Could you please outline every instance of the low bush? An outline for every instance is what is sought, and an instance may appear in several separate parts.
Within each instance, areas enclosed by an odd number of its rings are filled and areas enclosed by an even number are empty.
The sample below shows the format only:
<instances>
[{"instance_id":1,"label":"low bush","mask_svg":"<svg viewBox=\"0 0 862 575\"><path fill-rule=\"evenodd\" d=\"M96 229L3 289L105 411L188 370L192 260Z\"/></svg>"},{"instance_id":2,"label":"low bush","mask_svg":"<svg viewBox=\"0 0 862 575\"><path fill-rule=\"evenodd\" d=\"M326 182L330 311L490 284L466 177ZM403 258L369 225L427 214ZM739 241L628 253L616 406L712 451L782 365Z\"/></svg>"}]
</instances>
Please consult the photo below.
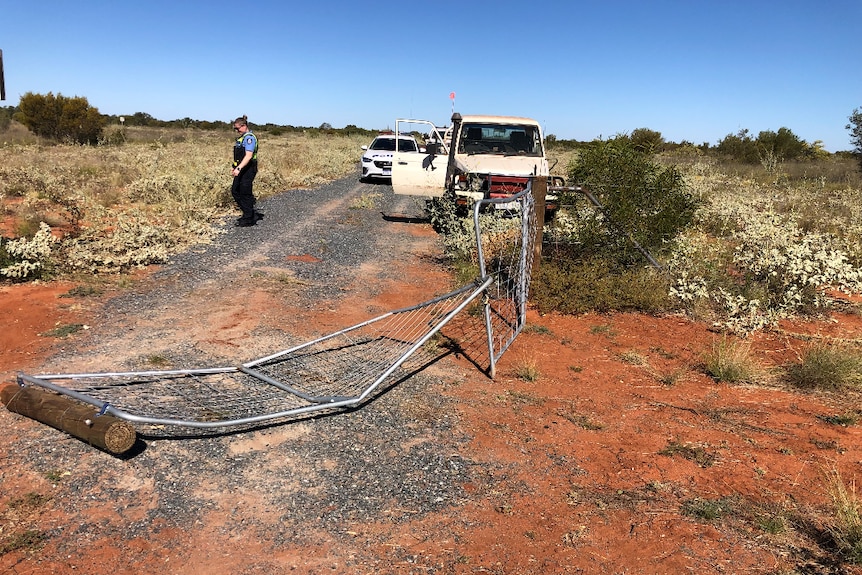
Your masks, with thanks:
<instances>
[{"instance_id":1,"label":"low bush","mask_svg":"<svg viewBox=\"0 0 862 575\"><path fill-rule=\"evenodd\" d=\"M31 238L23 237L3 242L0 251L0 263L4 263L0 270L0 276L16 280L24 280L45 277L53 267L52 260L53 251L58 241L51 233L50 227L42 221L39 229Z\"/></svg>"},{"instance_id":2,"label":"low bush","mask_svg":"<svg viewBox=\"0 0 862 575\"><path fill-rule=\"evenodd\" d=\"M595 142L581 152L570 168L568 176L570 182L587 188L603 207L599 208L588 202L586 197L577 192L564 192L560 198L560 203L568 206L569 226L564 230L557 225L557 235L563 234L572 245L581 248L571 252L574 257L592 258L597 255L624 266L645 264L644 254L637 249L637 244L657 258L668 252L673 240L692 223L699 201L689 190L682 173L674 166L663 166L650 154L638 148L629 138L618 137L610 140Z\"/></svg>"},{"instance_id":3,"label":"low bush","mask_svg":"<svg viewBox=\"0 0 862 575\"><path fill-rule=\"evenodd\" d=\"M755 362L750 353L750 343L737 341L724 337L713 342L711 347L703 356L704 372L718 382L740 384L757 382L762 377L762 371L759 365Z\"/></svg>"},{"instance_id":4,"label":"low bush","mask_svg":"<svg viewBox=\"0 0 862 575\"><path fill-rule=\"evenodd\" d=\"M849 387L859 387L862 383L862 355L852 349L839 345L830 345L819 342L808 347L801 356L799 361L789 365L784 368L787 380L795 387L812 390L838 390Z\"/></svg>"},{"instance_id":5,"label":"low bush","mask_svg":"<svg viewBox=\"0 0 862 575\"><path fill-rule=\"evenodd\" d=\"M531 300L542 313L556 311L566 314L577 314L589 311L607 312L618 310L640 311L647 313L661 313L673 309L675 303L670 296L668 278L653 268L612 269L607 260L597 258L579 261L571 260L551 260L543 262L533 280L531 291Z\"/></svg>"},{"instance_id":6,"label":"low bush","mask_svg":"<svg viewBox=\"0 0 862 575\"><path fill-rule=\"evenodd\" d=\"M579 192L564 192L560 197L562 208L545 230L544 259L532 287L533 300L540 310L579 313L586 311L636 310L651 313L663 312L680 306L670 296L669 278L650 265L668 255L675 239L693 220L699 201L689 190L680 171L672 166L662 166L648 151L638 147L630 138L618 137L610 140L595 142L581 150L570 166L569 181L585 187L602 206L595 205Z\"/></svg>"}]
</instances>

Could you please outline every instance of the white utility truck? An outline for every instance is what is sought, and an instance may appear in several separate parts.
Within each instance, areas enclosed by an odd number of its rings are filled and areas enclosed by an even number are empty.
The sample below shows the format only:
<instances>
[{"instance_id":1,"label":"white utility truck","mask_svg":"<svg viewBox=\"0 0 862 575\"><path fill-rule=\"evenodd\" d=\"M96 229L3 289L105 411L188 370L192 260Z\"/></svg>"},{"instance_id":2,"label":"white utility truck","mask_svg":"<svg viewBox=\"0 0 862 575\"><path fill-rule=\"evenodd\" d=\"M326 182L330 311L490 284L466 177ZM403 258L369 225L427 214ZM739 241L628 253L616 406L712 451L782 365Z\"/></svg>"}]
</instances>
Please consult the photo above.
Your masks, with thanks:
<instances>
[{"instance_id":1,"label":"white utility truck","mask_svg":"<svg viewBox=\"0 0 862 575\"><path fill-rule=\"evenodd\" d=\"M444 197L448 191L459 206L470 207L475 201L485 198L504 198L523 190L532 177L549 177L549 165L545 153L542 131L538 121L521 117L478 115L462 115L454 113L450 127L444 130L425 120L396 119L396 135L421 133L426 137L425 153L395 151L392 164L392 186L396 194L432 197ZM555 194L547 194L546 199L546 211L557 209Z\"/></svg>"}]
</instances>

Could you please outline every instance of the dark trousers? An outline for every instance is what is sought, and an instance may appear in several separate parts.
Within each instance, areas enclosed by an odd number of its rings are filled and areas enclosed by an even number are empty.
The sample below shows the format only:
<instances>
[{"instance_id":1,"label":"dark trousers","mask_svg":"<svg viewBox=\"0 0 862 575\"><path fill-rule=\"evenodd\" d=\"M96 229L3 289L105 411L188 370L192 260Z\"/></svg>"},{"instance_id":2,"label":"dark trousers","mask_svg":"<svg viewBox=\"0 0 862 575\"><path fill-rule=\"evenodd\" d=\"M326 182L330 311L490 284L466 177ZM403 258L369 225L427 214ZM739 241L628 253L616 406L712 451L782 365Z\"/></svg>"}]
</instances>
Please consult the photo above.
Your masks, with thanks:
<instances>
[{"instance_id":1,"label":"dark trousers","mask_svg":"<svg viewBox=\"0 0 862 575\"><path fill-rule=\"evenodd\" d=\"M252 162L243 169L238 176L234 177L231 189L232 196L238 206L242 212L242 219L248 221L254 221L255 217L255 206L256 200L253 193L253 181L257 173L257 166L256 162Z\"/></svg>"}]
</instances>

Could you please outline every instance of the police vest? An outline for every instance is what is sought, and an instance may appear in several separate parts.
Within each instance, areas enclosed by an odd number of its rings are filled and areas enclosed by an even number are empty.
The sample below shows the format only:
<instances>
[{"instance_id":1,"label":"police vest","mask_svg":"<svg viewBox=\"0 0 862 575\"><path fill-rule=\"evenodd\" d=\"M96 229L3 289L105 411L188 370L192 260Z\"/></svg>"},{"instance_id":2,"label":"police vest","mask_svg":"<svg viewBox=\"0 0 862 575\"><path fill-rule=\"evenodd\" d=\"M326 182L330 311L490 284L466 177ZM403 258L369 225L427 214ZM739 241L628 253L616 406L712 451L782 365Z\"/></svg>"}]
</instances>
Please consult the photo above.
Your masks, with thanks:
<instances>
[{"instance_id":1,"label":"police vest","mask_svg":"<svg viewBox=\"0 0 862 575\"><path fill-rule=\"evenodd\" d=\"M253 137L255 144L253 152L252 161L257 161L258 143L256 136L250 131L237 137L234 148L234 156L233 167L237 167L244 157L246 151L243 145L245 138L249 136Z\"/></svg>"}]
</instances>

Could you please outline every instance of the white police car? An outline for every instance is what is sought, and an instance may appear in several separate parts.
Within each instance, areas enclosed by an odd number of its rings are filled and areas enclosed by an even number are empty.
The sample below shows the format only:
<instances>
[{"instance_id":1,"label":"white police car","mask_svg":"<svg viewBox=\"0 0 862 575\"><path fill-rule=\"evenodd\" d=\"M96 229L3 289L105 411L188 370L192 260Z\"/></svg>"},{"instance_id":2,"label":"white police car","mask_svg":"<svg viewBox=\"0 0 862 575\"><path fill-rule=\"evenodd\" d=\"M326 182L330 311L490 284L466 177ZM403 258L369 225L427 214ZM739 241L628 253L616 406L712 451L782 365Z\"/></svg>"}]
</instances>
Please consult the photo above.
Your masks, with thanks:
<instances>
[{"instance_id":1,"label":"white police car","mask_svg":"<svg viewBox=\"0 0 862 575\"><path fill-rule=\"evenodd\" d=\"M360 147L364 152L361 159L361 170L360 181L365 182L369 181L373 178L391 178L392 157L397 148L399 152L420 152L419 146L413 136L400 135L397 139L395 133L382 133L375 138L370 145Z\"/></svg>"}]
</instances>

